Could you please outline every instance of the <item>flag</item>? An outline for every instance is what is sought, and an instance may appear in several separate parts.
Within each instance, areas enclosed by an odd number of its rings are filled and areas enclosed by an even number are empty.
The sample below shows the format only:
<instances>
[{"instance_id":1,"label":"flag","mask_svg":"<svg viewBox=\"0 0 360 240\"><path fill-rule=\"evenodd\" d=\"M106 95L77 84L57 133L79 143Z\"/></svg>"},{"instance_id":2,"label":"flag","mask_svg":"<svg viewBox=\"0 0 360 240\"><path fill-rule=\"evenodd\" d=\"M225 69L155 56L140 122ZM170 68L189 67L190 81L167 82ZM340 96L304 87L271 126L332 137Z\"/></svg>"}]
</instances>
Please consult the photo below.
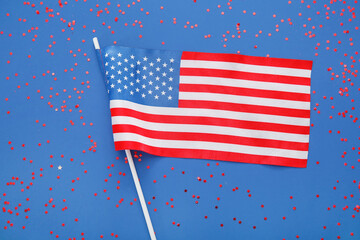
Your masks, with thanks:
<instances>
[{"instance_id":1,"label":"flag","mask_svg":"<svg viewBox=\"0 0 360 240\"><path fill-rule=\"evenodd\" d=\"M307 163L310 125L310 82L312 61L249 56L234 54L210 53L143 49L118 46L108 46L98 50L98 56L104 75L109 96L115 150L129 149L142 151L159 156L216 160L297 167L306 167Z\"/></svg>"}]
</instances>

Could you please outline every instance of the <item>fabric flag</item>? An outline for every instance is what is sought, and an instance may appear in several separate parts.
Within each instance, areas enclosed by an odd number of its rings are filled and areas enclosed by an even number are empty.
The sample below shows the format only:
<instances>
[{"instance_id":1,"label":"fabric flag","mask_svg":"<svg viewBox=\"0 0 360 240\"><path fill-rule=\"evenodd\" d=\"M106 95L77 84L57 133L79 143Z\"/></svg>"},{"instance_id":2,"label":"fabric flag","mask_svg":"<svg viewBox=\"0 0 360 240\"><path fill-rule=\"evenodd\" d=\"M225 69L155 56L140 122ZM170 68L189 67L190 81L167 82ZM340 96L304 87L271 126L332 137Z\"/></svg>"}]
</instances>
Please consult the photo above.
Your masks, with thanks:
<instances>
[{"instance_id":1,"label":"fabric flag","mask_svg":"<svg viewBox=\"0 0 360 240\"><path fill-rule=\"evenodd\" d=\"M310 81L312 61L248 56L233 54L209 53L142 49L117 46L109 46L98 50L98 56L104 75L109 96L114 140L116 150L130 149L143 151L159 156L218 160L297 167L306 167L308 152L310 124Z\"/></svg>"}]
</instances>

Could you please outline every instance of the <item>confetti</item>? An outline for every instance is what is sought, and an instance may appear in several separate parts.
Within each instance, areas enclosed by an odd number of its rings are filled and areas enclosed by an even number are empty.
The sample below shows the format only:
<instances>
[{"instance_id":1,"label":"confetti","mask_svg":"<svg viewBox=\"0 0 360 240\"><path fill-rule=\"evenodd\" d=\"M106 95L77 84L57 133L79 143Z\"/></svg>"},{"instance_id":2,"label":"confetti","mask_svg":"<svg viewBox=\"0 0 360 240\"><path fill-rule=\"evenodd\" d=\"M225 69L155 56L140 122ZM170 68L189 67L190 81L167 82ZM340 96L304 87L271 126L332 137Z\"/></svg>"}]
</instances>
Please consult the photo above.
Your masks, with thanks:
<instances>
[{"instance_id":1,"label":"confetti","mask_svg":"<svg viewBox=\"0 0 360 240\"><path fill-rule=\"evenodd\" d=\"M214 161L164 158L133 150L134 159L156 233L159 239L187 239L190 235L199 239L220 239L225 237L235 239L358 239L360 235L359 219L360 203L360 180L358 172L360 162L359 85L358 77L360 65L358 0L261 2L253 1L140 1L119 2L86 0L65 1L32 2L5 1L0 10L0 44L2 53L0 57L0 133L1 171L0 203L1 207L0 236L5 239L146 239L148 234L125 154L114 150L107 94L91 40L96 35L104 46L113 44L143 48L208 52L240 53L245 55L313 60L311 106L311 129L308 168L298 169ZM137 82L127 92L139 90L147 96L170 96L169 84L157 84L155 79L152 87L146 86L146 93Z\"/></svg>"}]
</instances>

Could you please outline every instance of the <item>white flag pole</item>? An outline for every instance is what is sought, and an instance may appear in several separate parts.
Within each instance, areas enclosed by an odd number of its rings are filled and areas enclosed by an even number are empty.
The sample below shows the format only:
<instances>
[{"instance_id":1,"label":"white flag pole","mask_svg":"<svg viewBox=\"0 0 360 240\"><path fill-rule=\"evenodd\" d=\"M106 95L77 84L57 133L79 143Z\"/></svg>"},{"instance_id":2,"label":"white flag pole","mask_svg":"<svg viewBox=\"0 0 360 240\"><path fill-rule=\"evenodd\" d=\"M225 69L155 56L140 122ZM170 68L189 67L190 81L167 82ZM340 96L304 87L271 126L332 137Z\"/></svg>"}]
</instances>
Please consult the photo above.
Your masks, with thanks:
<instances>
[{"instance_id":1,"label":"white flag pole","mask_svg":"<svg viewBox=\"0 0 360 240\"><path fill-rule=\"evenodd\" d=\"M139 180L134 163L130 150L125 150L128 161L132 175L133 179L140 201L140 202L147 226L150 236L151 240L156 240L155 232L154 231L150 217L145 200L141 187ZM93 41L95 49L100 49L100 46L97 38L95 37L94 36Z\"/></svg>"},{"instance_id":2,"label":"white flag pole","mask_svg":"<svg viewBox=\"0 0 360 240\"><path fill-rule=\"evenodd\" d=\"M150 236L151 240L156 240L155 232L154 231L150 217L145 200L141 187L137 173L135 167L132 156L130 150L125 150L128 161L131 171L132 175L136 188L140 201L143 212L146 222Z\"/></svg>"}]
</instances>

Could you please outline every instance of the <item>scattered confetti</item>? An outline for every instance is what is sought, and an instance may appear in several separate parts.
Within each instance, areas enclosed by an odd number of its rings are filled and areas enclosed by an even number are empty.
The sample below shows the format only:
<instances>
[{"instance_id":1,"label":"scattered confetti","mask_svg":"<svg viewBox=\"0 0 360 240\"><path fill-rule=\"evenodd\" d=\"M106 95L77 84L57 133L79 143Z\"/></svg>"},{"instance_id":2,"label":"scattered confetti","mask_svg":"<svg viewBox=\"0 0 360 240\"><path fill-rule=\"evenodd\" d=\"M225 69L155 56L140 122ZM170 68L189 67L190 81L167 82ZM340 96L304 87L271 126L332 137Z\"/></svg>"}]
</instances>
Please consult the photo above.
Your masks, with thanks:
<instances>
[{"instance_id":1,"label":"scattered confetti","mask_svg":"<svg viewBox=\"0 0 360 240\"><path fill-rule=\"evenodd\" d=\"M0 146L2 170L0 174L1 239L146 239L148 234L125 153L114 151L108 98L91 39L98 36L101 46L113 44L143 48L211 52L223 52L257 56L313 60L311 91L311 124L308 168L301 169L201 160L164 158L137 151L132 151L145 197L158 239L187 239L190 235L199 239L269 239L359 239L360 181L358 170L360 162L359 85L358 77L360 66L358 0L298 1L269 2L259 1L184 1L174 2L141 0L125 2L82 0L60 1L4 1L0 10L0 90ZM163 91L169 92L169 86L158 86Z\"/></svg>"}]
</instances>

